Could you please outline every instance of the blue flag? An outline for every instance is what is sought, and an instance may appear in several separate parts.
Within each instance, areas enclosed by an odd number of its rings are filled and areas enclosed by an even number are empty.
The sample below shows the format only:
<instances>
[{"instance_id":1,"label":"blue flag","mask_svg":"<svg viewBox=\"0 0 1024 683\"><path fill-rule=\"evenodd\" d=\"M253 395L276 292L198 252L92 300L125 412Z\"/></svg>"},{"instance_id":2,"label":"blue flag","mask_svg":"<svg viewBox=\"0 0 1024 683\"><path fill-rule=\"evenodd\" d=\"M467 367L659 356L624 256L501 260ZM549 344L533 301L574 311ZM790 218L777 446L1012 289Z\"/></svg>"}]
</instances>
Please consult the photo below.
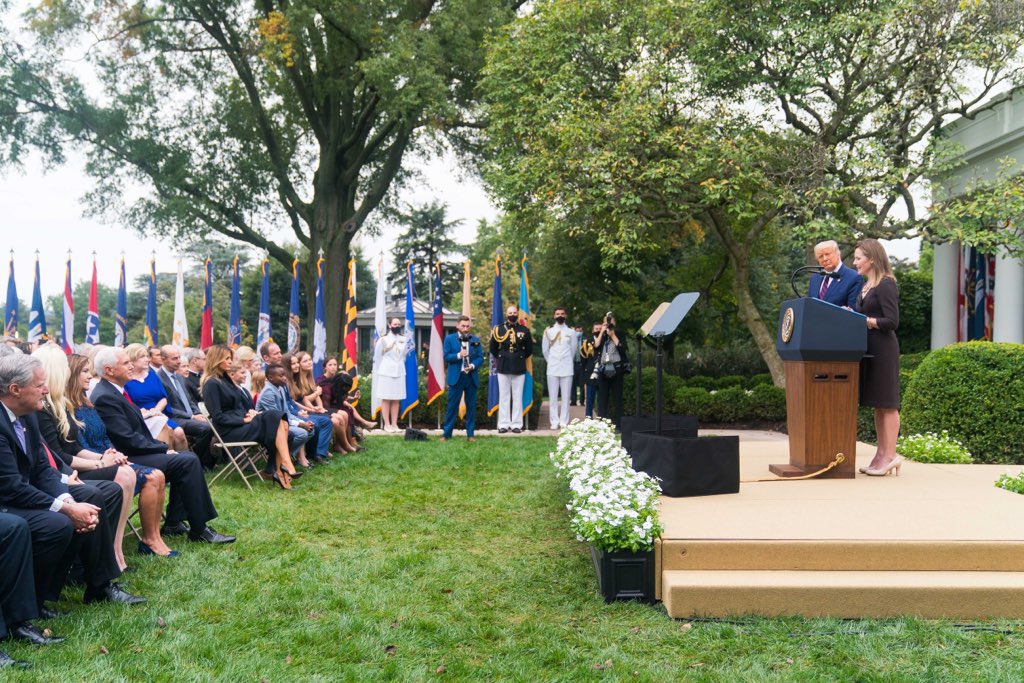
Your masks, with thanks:
<instances>
[{"instance_id":1,"label":"blue flag","mask_svg":"<svg viewBox=\"0 0 1024 683\"><path fill-rule=\"evenodd\" d=\"M532 316L530 311L529 292L528 259L525 255L521 262L520 294L519 303L519 323L531 329ZM533 402L532 357L526 359L526 369L522 400L523 414L526 418L524 423L529 424L528 415Z\"/></svg>"},{"instance_id":2,"label":"blue flag","mask_svg":"<svg viewBox=\"0 0 1024 683\"><path fill-rule=\"evenodd\" d=\"M491 334L493 336L494 329L502 325L504 318L504 313L502 302L501 261L499 256L495 261L495 275L493 287L493 301L492 305ZM497 376L497 358L490 354L488 392L488 415L492 415L499 409L499 390Z\"/></svg>"},{"instance_id":3,"label":"blue flag","mask_svg":"<svg viewBox=\"0 0 1024 683\"><path fill-rule=\"evenodd\" d=\"M38 254L37 255L35 269L32 303L29 318L28 342L36 342L47 335L45 311L43 307L40 285L40 272Z\"/></svg>"},{"instance_id":4,"label":"blue flag","mask_svg":"<svg viewBox=\"0 0 1024 683\"><path fill-rule=\"evenodd\" d=\"M127 297L126 282L125 263L122 255L120 266L120 272L119 285L117 297L117 307L115 319L115 340L114 345L117 347L124 347L127 342Z\"/></svg>"},{"instance_id":5,"label":"blue flag","mask_svg":"<svg viewBox=\"0 0 1024 683\"><path fill-rule=\"evenodd\" d=\"M233 270L231 296L229 314L227 342L231 348L236 348L241 345L240 308L240 277L239 272L238 257L236 256L233 262Z\"/></svg>"},{"instance_id":6,"label":"blue flag","mask_svg":"<svg viewBox=\"0 0 1024 683\"><path fill-rule=\"evenodd\" d=\"M413 302L414 298L414 278L412 261L408 261L407 266L407 286L405 335L407 339L406 372L406 396L400 403L400 417L404 418L410 411L418 405L418 364L415 333L415 323Z\"/></svg>"},{"instance_id":7,"label":"blue flag","mask_svg":"<svg viewBox=\"0 0 1024 683\"><path fill-rule=\"evenodd\" d=\"M18 333L18 300L15 281L13 251L10 262L9 278L7 292L4 334L11 337L16 337Z\"/></svg>"},{"instance_id":8,"label":"blue flag","mask_svg":"<svg viewBox=\"0 0 1024 683\"><path fill-rule=\"evenodd\" d=\"M299 265L299 261L297 258L293 260L293 275L291 287L288 324L287 353L295 353L300 349L301 331L299 288L299 282L297 272Z\"/></svg>"},{"instance_id":9,"label":"blue flag","mask_svg":"<svg viewBox=\"0 0 1024 683\"><path fill-rule=\"evenodd\" d=\"M258 348L264 343L272 340L270 314L270 305L269 300L270 296L269 275L269 260L265 257L261 263L262 277L262 282L256 343Z\"/></svg>"},{"instance_id":10,"label":"blue flag","mask_svg":"<svg viewBox=\"0 0 1024 683\"><path fill-rule=\"evenodd\" d=\"M323 374L323 368L326 356L326 334L324 304L323 257L317 260L317 286L315 298L315 308L314 331L312 358L313 362L313 377L318 380Z\"/></svg>"},{"instance_id":11,"label":"blue flag","mask_svg":"<svg viewBox=\"0 0 1024 683\"><path fill-rule=\"evenodd\" d=\"M147 308L144 333L145 339L146 346L158 346L158 326L156 296L156 284L155 257L151 259L151 267L150 278L148 287Z\"/></svg>"}]
</instances>

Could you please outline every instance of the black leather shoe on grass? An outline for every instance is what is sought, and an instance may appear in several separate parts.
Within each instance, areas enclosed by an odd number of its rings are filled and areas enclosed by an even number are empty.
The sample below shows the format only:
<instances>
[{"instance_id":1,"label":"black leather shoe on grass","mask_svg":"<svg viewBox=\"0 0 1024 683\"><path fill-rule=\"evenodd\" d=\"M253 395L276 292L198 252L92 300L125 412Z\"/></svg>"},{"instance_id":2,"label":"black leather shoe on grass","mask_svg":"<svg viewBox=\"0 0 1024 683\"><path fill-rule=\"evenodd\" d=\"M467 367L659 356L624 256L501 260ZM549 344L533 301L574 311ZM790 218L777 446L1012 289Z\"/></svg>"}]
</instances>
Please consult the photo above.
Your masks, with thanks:
<instances>
[{"instance_id":1,"label":"black leather shoe on grass","mask_svg":"<svg viewBox=\"0 0 1024 683\"><path fill-rule=\"evenodd\" d=\"M172 525L165 525L161 527L161 536L171 536L187 534L190 530L189 526L184 522L179 522Z\"/></svg>"},{"instance_id":2,"label":"black leather shoe on grass","mask_svg":"<svg viewBox=\"0 0 1024 683\"><path fill-rule=\"evenodd\" d=\"M139 604L147 602L146 598L128 593L117 583L111 582L101 588L91 588L87 589L82 600L85 604L89 604L97 602L113 602L130 605Z\"/></svg>"},{"instance_id":3,"label":"black leather shoe on grass","mask_svg":"<svg viewBox=\"0 0 1024 683\"><path fill-rule=\"evenodd\" d=\"M63 642L64 638L48 635L36 626L26 621L10 629L10 637L14 639L21 640L40 646L57 644Z\"/></svg>"},{"instance_id":4,"label":"black leather shoe on grass","mask_svg":"<svg viewBox=\"0 0 1024 683\"><path fill-rule=\"evenodd\" d=\"M0 650L0 669L9 668L28 669L33 665L29 662L17 660L14 659L4 652Z\"/></svg>"},{"instance_id":5,"label":"black leather shoe on grass","mask_svg":"<svg viewBox=\"0 0 1024 683\"><path fill-rule=\"evenodd\" d=\"M237 537L221 534L208 526L197 535L189 534L189 540L199 542L214 544L226 544L235 542Z\"/></svg>"}]
</instances>

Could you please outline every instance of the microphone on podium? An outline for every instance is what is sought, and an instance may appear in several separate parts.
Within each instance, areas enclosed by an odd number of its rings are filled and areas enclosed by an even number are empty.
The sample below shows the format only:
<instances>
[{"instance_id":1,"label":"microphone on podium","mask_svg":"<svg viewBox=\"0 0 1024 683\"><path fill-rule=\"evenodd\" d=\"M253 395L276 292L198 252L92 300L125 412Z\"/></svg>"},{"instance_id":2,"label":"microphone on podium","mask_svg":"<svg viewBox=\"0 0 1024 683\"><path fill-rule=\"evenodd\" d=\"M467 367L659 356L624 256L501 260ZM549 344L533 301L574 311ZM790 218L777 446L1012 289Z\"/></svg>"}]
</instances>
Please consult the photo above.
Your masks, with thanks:
<instances>
[{"instance_id":1,"label":"microphone on podium","mask_svg":"<svg viewBox=\"0 0 1024 683\"><path fill-rule=\"evenodd\" d=\"M826 272L825 269L819 266L804 266L797 269L791 274L790 283L796 297L801 297L802 296L796 287L795 282L796 277L802 273L808 272L833 279L838 279L839 275L838 272Z\"/></svg>"}]
</instances>

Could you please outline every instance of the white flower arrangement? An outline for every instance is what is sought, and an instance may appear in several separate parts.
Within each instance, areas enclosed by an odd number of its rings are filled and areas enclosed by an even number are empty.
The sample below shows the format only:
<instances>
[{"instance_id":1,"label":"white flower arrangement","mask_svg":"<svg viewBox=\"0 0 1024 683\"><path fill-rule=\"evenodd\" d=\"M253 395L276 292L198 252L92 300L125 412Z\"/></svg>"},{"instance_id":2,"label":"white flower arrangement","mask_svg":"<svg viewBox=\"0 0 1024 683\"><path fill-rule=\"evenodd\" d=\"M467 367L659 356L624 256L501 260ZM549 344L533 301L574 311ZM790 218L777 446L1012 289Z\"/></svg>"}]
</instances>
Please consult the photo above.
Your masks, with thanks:
<instances>
[{"instance_id":1,"label":"white flower arrangement","mask_svg":"<svg viewBox=\"0 0 1024 683\"><path fill-rule=\"evenodd\" d=\"M574 420L561 432L555 450L549 456L559 475L568 485L570 501L566 507L572 517L571 526L578 540L587 542L606 552L629 550L636 552L651 550L663 528L659 521L657 511L660 498L660 487L655 479L632 469L630 456L621 445L611 423L603 419Z\"/></svg>"}]
</instances>

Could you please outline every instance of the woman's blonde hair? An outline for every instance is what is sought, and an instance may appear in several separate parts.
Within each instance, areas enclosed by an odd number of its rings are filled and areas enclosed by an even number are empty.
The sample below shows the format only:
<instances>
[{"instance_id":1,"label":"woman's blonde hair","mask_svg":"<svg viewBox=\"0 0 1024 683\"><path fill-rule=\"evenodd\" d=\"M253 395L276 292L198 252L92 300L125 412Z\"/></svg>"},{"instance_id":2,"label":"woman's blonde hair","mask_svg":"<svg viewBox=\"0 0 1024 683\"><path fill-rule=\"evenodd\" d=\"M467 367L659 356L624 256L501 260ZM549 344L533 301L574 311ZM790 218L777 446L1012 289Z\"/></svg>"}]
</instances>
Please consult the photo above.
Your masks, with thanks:
<instances>
[{"instance_id":1,"label":"woman's blonde hair","mask_svg":"<svg viewBox=\"0 0 1024 683\"><path fill-rule=\"evenodd\" d=\"M246 364L252 361L256 356L255 350L248 346L243 345L234 349L234 359L240 363Z\"/></svg>"},{"instance_id":2,"label":"woman's blonde hair","mask_svg":"<svg viewBox=\"0 0 1024 683\"><path fill-rule=\"evenodd\" d=\"M262 392L265 387L266 381L265 373L262 371L252 372L250 383L251 394L255 396Z\"/></svg>"},{"instance_id":3,"label":"woman's blonde hair","mask_svg":"<svg viewBox=\"0 0 1024 683\"><path fill-rule=\"evenodd\" d=\"M67 400L66 389L70 373L67 355L57 346L45 345L33 351L32 356L40 361L46 375L48 394L43 400L45 408L53 415L62 436L66 439L70 430L70 420L75 419L73 415L73 408Z\"/></svg>"},{"instance_id":4,"label":"woman's blonde hair","mask_svg":"<svg viewBox=\"0 0 1024 683\"><path fill-rule=\"evenodd\" d=\"M887 278L896 281L891 264L883 245L876 239L870 237L860 241L856 246L872 264L872 275L876 283Z\"/></svg>"},{"instance_id":5,"label":"woman's blonde hair","mask_svg":"<svg viewBox=\"0 0 1024 683\"><path fill-rule=\"evenodd\" d=\"M129 360L133 362L142 356L149 357L149 350L144 344L133 343L126 346L124 350L127 355Z\"/></svg>"},{"instance_id":6,"label":"woman's blonde hair","mask_svg":"<svg viewBox=\"0 0 1024 683\"><path fill-rule=\"evenodd\" d=\"M205 385L206 381L212 378L225 378L225 373L220 370L219 366L224 360L233 358L233 352L231 348L224 344L216 344L207 349L206 354L206 360L203 373L200 382L201 387Z\"/></svg>"}]
</instances>

